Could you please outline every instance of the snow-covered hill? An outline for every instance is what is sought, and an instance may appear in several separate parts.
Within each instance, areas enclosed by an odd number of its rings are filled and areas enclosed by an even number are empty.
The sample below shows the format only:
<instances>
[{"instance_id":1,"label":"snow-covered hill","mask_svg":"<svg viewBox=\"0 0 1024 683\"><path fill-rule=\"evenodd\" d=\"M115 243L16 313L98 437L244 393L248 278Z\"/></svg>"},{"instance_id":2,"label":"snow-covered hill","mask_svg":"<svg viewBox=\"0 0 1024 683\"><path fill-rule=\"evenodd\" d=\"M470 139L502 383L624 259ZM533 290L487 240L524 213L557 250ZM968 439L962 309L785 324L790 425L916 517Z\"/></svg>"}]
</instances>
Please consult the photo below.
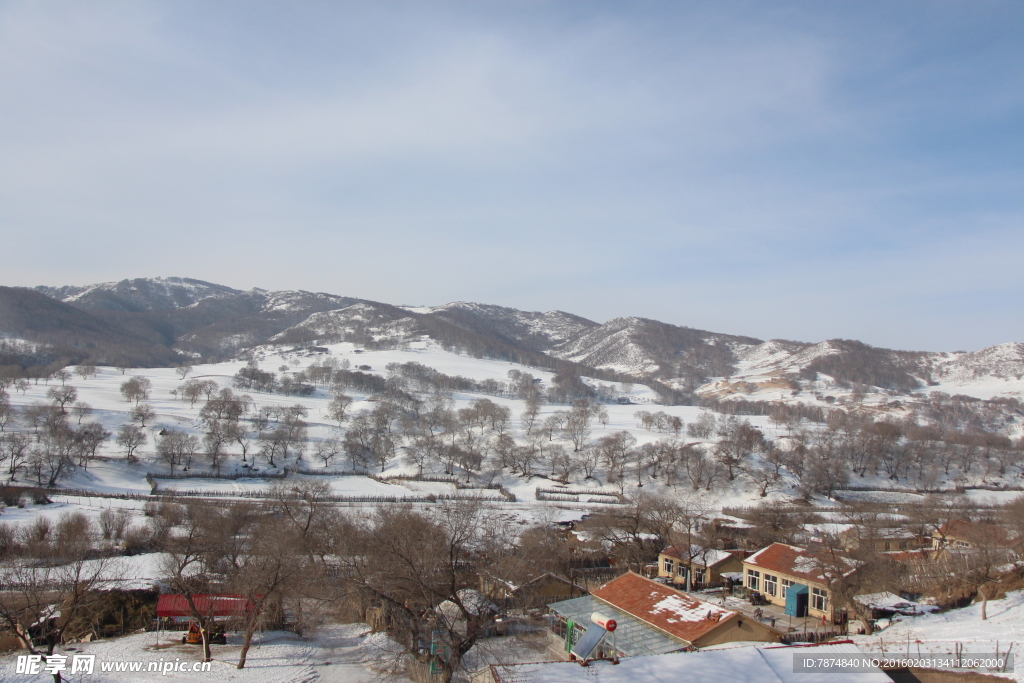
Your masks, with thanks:
<instances>
[{"instance_id":1,"label":"snow-covered hill","mask_svg":"<svg viewBox=\"0 0 1024 683\"><path fill-rule=\"evenodd\" d=\"M817 343L759 339L699 330L636 317L623 317L599 323L561 311L536 312L463 301L429 307L402 307L320 292L239 290L193 279L169 277L139 279L74 287L36 287L37 291L99 319L77 320L65 310L60 325L68 347L80 350L70 359L83 361L91 329L104 327L107 337L151 345L139 358L169 357L175 352L197 359L220 359L268 342L294 345L343 341L395 346L424 339L477 356L507 359L553 368L556 361L574 363L573 372L585 375L612 372L660 382L684 393L722 400L753 400L827 403L826 396L838 401L855 393L879 398L935 391L987 399L999 396L1019 397L1024 389L1024 343L1009 343L971 352L926 353L879 349L851 340L830 340ZM41 310L32 323L0 319L0 327L6 335L33 341L43 340L37 322L57 313ZM115 362L110 356L95 361Z\"/></svg>"},{"instance_id":2,"label":"snow-covered hill","mask_svg":"<svg viewBox=\"0 0 1024 683\"><path fill-rule=\"evenodd\" d=\"M184 308L211 297L222 297L241 294L239 290L199 280L176 277L141 278L82 286L47 287L42 285L36 289L51 297L85 310L132 311L148 311Z\"/></svg>"}]
</instances>

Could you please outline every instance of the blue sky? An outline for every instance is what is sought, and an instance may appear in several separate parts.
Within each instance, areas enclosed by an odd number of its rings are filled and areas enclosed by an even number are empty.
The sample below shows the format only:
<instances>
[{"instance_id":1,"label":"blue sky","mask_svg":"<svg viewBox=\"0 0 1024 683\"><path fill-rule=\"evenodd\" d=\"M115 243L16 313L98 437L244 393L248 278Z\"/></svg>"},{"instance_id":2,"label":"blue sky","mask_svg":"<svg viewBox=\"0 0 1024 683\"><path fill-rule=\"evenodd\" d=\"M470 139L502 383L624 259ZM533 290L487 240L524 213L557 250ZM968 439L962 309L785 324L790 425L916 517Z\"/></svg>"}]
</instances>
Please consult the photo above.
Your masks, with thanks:
<instances>
[{"instance_id":1,"label":"blue sky","mask_svg":"<svg viewBox=\"0 0 1024 683\"><path fill-rule=\"evenodd\" d=\"M926 350L974 349L1024 338L1024 6L1017 2L517 2L171 2L0 2L0 224L5 256L0 285L77 284L159 275L195 277L241 288L303 288L409 305L471 300L535 310L562 309L601 321L626 314L764 338L858 338L875 345Z\"/></svg>"}]
</instances>

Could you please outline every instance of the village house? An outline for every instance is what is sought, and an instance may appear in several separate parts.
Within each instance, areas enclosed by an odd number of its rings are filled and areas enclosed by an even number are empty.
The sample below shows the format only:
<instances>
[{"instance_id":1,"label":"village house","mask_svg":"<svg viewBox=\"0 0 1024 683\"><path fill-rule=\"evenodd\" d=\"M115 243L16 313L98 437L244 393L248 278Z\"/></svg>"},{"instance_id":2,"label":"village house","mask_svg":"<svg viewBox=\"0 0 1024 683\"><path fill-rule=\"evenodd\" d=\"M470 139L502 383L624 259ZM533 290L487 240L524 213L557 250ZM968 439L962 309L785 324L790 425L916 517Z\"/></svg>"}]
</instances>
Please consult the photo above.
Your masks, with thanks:
<instances>
[{"instance_id":1,"label":"village house","mask_svg":"<svg viewBox=\"0 0 1024 683\"><path fill-rule=\"evenodd\" d=\"M704 548L696 545L684 546L673 546L666 547L659 555L657 576L668 580L674 584L685 586L689 576L691 589L709 584L717 585L723 582L723 573L742 572L742 560L735 554L722 550Z\"/></svg>"},{"instance_id":2,"label":"village house","mask_svg":"<svg viewBox=\"0 0 1024 683\"><path fill-rule=\"evenodd\" d=\"M942 525L939 529L933 531L931 539L931 547L936 550L948 549L953 550L970 550L982 548L990 550L1000 549L1013 551L1019 553L1024 545L1024 540L1017 532L998 525L957 520Z\"/></svg>"},{"instance_id":3,"label":"village house","mask_svg":"<svg viewBox=\"0 0 1024 683\"><path fill-rule=\"evenodd\" d=\"M480 572L480 592L505 609L526 609L543 606L552 601L569 599L586 595L586 589L567 579L549 572L541 572L501 565Z\"/></svg>"},{"instance_id":4,"label":"village house","mask_svg":"<svg viewBox=\"0 0 1024 683\"><path fill-rule=\"evenodd\" d=\"M748 592L757 593L770 603L785 609L785 613L794 617L812 616L835 621L837 617L830 587L830 579L826 577L823 562L813 553L803 548L780 543L774 543L742 561L744 586ZM857 568L853 560L843 560L849 574Z\"/></svg>"},{"instance_id":5,"label":"village house","mask_svg":"<svg viewBox=\"0 0 1024 683\"><path fill-rule=\"evenodd\" d=\"M915 550L931 545L931 538L898 528L878 528L856 525L841 532L839 536L843 546L848 551L869 549L881 552L894 552Z\"/></svg>"},{"instance_id":6,"label":"village house","mask_svg":"<svg viewBox=\"0 0 1024 683\"><path fill-rule=\"evenodd\" d=\"M738 612L707 602L635 573L630 572L617 577L586 596L548 605L553 616L552 629L572 646L585 631L594 612L604 614L615 620L618 625L611 642L605 644L606 652L614 652L623 657L673 652L738 641L779 642L781 634L769 626Z\"/></svg>"}]
</instances>

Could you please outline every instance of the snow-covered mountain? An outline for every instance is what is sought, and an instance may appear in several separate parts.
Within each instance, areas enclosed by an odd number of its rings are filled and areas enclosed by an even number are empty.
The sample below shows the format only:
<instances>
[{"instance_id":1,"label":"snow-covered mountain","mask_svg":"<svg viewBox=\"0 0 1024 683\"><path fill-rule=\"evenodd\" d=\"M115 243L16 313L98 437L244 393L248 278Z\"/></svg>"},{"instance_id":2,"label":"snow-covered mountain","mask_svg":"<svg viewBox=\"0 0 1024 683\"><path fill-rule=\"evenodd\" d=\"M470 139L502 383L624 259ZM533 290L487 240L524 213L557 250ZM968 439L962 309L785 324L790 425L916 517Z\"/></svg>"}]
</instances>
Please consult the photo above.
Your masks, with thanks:
<instances>
[{"instance_id":1,"label":"snow-covered mountain","mask_svg":"<svg viewBox=\"0 0 1024 683\"><path fill-rule=\"evenodd\" d=\"M455 302L441 306L422 309L410 309L416 312L445 320L458 327L497 335L506 340L518 343L532 349L546 351L575 339L589 330L600 326L595 322L563 311L530 312L504 307L467 302Z\"/></svg>"},{"instance_id":2,"label":"snow-covered mountain","mask_svg":"<svg viewBox=\"0 0 1024 683\"><path fill-rule=\"evenodd\" d=\"M247 348L265 344L303 344L347 341L374 348L392 348L415 341L431 340L441 347L465 353L603 377L627 375L707 398L779 401L835 400L853 391L884 394L937 391L987 397L1024 393L1024 343L1010 343L971 352L927 353L880 349L853 340L830 340L818 343L761 339L704 331L637 317L616 318L601 324L563 311L534 312L465 301L430 307L408 307L302 290L269 291L257 288L245 291L194 279L170 277L138 279L76 287L36 287L55 304L46 308L20 292L32 291L6 288L6 296L18 299L18 305L0 305L0 327L6 336L52 343L55 335L38 331L48 318L60 319L61 343L81 356L103 348L102 338L116 339L122 351L136 340L149 348L136 362L166 362L166 354L205 359L227 358ZM35 305L40 315L24 313Z\"/></svg>"},{"instance_id":3,"label":"snow-covered mountain","mask_svg":"<svg viewBox=\"0 0 1024 683\"><path fill-rule=\"evenodd\" d=\"M135 312L178 309L191 306L202 300L213 297L223 297L242 294L239 290L199 280L175 277L141 278L82 286L36 287L38 291L82 310L129 311Z\"/></svg>"}]
</instances>

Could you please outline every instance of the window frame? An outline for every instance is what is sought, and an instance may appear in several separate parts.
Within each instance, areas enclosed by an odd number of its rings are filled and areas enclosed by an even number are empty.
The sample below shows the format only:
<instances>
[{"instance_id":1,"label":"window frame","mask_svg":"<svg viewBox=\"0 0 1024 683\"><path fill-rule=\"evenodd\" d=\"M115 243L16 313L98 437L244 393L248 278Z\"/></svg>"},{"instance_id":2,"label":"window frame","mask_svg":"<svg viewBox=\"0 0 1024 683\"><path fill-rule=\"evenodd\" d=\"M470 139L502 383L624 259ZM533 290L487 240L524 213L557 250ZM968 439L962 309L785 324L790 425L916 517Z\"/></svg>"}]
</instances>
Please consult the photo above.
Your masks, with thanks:
<instances>
[{"instance_id":1,"label":"window frame","mask_svg":"<svg viewBox=\"0 0 1024 683\"><path fill-rule=\"evenodd\" d=\"M812 587L811 590L811 608L825 613L828 609L828 590Z\"/></svg>"},{"instance_id":2,"label":"window frame","mask_svg":"<svg viewBox=\"0 0 1024 683\"><path fill-rule=\"evenodd\" d=\"M760 584L761 572L756 570L748 569L746 577L746 587L751 590L760 592Z\"/></svg>"}]
</instances>

